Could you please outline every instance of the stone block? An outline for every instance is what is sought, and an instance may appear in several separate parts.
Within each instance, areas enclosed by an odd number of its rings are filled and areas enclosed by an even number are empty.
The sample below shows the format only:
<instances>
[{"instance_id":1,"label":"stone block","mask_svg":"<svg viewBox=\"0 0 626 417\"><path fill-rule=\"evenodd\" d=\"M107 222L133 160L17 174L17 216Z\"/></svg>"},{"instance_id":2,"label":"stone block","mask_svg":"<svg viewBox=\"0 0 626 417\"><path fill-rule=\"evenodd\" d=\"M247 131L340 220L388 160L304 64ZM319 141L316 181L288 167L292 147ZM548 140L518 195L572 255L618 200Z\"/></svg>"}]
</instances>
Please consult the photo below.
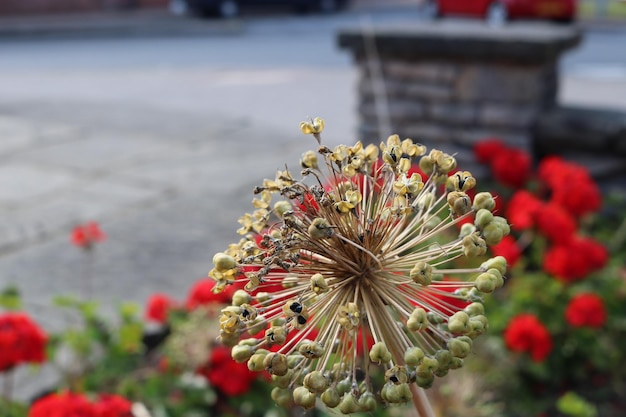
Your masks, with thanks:
<instances>
[{"instance_id":1,"label":"stone block","mask_svg":"<svg viewBox=\"0 0 626 417\"><path fill-rule=\"evenodd\" d=\"M420 103L415 101L399 100L394 100L387 103L389 115L392 122L420 120L424 115L424 106ZM374 101L361 102L359 110L362 120L366 120L370 119L375 120L378 116L378 109L377 109Z\"/></svg>"},{"instance_id":2,"label":"stone block","mask_svg":"<svg viewBox=\"0 0 626 417\"><path fill-rule=\"evenodd\" d=\"M452 86L448 85L434 84L418 81L398 81L387 78L383 78L385 95L391 100L398 99L413 99L421 101L443 101L452 99L454 94L454 90ZM375 95L375 84L371 78L362 78L359 83L359 91L363 100L366 101Z\"/></svg>"},{"instance_id":3,"label":"stone block","mask_svg":"<svg viewBox=\"0 0 626 417\"><path fill-rule=\"evenodd\" d=\"M477 111L476 106L472 103L457 103L436 102L428 104L427 108L427 115L430 120L451 125L467 125L475 123L477 116Z\"/></svg>"},{"instance_id":4,"label":"stone block","mask_svg":"<svg viewBox=\"0 0 626 417\"><path fill-rule=\"evenodd\" d=\"M449 143L451 138L452 129L444 124L425 122L418 122L405 125L401 128L406 132L406 136L411 138L430 147L434 146L436 144L444 143Z\"/></svg>"},{"instance_id":5,"label":"stone block","mask_svg":"<svg viewBox=\"0 0 626 417\"><path fill-rule=\"evenodd\" d=\"M542 66L527 65L523 66L503 65L468 64L461 69L456 82L456 96L459 100L470 101L480 101L487 100L509 102L527 102L536 103L553 102L557 98L550 93L556 93L556 86L550 85L556 82L550 75L551 71Z\"/></svg>"},{"instance_id":6,"label":"stone block","mask_svg":"<svg viewBox=\"0 0 626 417\"><path fill-rule=\"evenodd\" d=\"M537 106L526 104L484 103L478 107L478 121L480 125L488 127L505 127L518 129L529 129L535 122L540 111Z\"/></svg>"},{"instance_id":7,"label":"stone block","mask_svg":"<svg viewBox=\"0 0 626 417\"><path fill-rule=\"evenodd\" d=\"M389 60L382 62L381 66L383 75L393 80L406 81L417 81L435 83L449 83L453 81L457 75L458 71L457 66L450 62L440 61L415 61Z\"/></svg>"}]
</instances>

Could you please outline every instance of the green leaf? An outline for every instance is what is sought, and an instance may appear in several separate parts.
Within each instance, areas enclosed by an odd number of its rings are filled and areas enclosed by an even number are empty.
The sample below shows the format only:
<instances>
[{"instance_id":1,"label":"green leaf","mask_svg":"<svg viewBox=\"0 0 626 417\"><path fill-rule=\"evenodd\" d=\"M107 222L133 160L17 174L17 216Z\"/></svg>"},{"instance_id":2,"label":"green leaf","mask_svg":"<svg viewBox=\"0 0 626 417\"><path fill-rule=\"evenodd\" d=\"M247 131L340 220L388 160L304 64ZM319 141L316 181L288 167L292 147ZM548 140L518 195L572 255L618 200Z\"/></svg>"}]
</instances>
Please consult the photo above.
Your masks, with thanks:
<instances>
[{"instance_id":1,"label":"green leaf","mask_svg":"<svg viewBox=\"0 0 626 417\"><path fill-rule=\"evenodd\" d=\"M573 392L568 392L557 400L557 409L564 414L574 417L595 417L598 415L597 410L594 406Z\"/></svg>"},{"instance_id":2,"label":"green leaf","mask_svg":"<svg viewBox=\"0 0 626 417\"><path fill-rule=\"evenodd\" d=\"M20 294L18 289L14 286L8 286L0 292L0 307L1 307L7 310L18 310L22 308L22 304Z\"/></svg>"},{"instance_id":3,"label":"green leaf","mask_svg":"<svg viewBox=\"0 0 626 417\"><path fill-rule=\"evenodd\" d=\"M140 350L141 346L143 327L141 323L136 322L134 323L125 323L120 326L118 333L118 342L122 350L129 352L136 352Z\"/></svg>"}]
</instances>

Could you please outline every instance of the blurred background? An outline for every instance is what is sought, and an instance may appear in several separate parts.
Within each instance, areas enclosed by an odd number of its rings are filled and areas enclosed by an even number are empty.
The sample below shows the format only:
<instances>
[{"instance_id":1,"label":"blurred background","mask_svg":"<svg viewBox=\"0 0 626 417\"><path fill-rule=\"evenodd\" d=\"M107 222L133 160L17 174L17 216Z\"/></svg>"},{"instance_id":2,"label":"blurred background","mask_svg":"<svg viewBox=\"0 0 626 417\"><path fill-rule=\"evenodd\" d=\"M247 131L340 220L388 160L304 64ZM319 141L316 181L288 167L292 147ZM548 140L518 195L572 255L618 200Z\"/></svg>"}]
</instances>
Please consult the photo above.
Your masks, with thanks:
<instances>
[{"instance_id":1,"label":"blurred background","mask_svg":"<svg viewBox=\"0 0 626 417\"><path fill-rule=\"evenodd\" d=\"M359 140L358 89L359 70L348 52L337 47L337 31L343 28L426 24L434 20L433 3L405 0L290 1L280 4L258 1L109 0L2 0L0 8L0 287L17 286L27 307L47 329L63 328L68 320L50 308L50 300L56 294L72 294L100 300L105 310L113 310L122 299L143 303L156 291L183 298L192 284L209 272L212 256L236 238L237 220L250 206L252 188L280 168L295 166L302 152L315 147L315 142L299 133L298 122L320 115L327 123L322 139L328 146ZM559 102L626 111L626 3L615 0L580 0L569 24L582 29L582 44L566 52L559 64ZM69 243L73 226L96 220L108 237L89 256ZM485 16L445 16L445 24L484 24ZM26 376L18 383L27 394L32 383Z\"/></svg>"}]
</instances>

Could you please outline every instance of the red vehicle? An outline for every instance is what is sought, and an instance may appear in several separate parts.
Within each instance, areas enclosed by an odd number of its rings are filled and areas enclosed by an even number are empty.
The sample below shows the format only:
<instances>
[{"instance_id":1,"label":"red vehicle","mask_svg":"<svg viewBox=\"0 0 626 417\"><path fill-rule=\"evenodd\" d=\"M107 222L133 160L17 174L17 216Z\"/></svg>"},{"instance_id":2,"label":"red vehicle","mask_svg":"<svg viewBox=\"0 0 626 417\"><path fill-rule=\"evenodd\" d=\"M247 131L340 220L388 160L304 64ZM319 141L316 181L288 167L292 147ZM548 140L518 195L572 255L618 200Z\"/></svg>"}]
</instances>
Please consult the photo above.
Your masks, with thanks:
<instances>
[{"instance_id":1,"label":"red vehicle","mask_svg":"<svg viewBox=\"0 0 626 417\"><path fill-rule=\"evenodd\" d=\"M430 12L433 16L458 15L474 16L484 18L491 23L502 23L511 19L522 19L527 18L556 20L562 22L570 22L574 20L576 15L576 0L430 0L429 7L431 8Z\"/></svg>"}]
</instances>

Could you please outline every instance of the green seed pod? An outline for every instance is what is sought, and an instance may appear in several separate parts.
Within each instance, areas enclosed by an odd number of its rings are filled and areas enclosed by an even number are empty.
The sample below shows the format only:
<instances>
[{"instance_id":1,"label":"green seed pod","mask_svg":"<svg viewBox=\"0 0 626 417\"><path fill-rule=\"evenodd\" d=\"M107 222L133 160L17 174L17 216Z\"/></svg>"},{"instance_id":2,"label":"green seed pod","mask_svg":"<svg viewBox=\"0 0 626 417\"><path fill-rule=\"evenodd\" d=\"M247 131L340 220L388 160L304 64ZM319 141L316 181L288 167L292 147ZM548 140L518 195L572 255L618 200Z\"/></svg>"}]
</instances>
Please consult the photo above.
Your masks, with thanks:
<instances>
[{"instance_id":1,"label":"green seed pod","mask_svg":"<svg viewBox=\"0 0 626 417\"><path fill-rule=\"evenodd\" d=\"M310 392L307 388L301 386L294 389L293 394L294 403L306 409L312 409L315 405L316 399L316 395Z\"/></svg>"},{"instance_id":2,"label":"green seed pod","mask_svg":"<svg viewBox=\"0 0 626 417\"><path fill-rule=\"evenodd\" d=\"M397 385L400 384L407 383L408 379L408 375L405 367L403 366L396 365L389 369L385 373L385 380L392 383Z\"/></svg>"},{"instance_id":3,"label":"green seed pod","mask_svg":"<svg viewBox=\"0 0 626 417\"><path fill-rule=\"evenodd\" d=\"M291 212L293 209L292 205L287 201L283 200L279 201L274 204L274 211L278 217L282 219L284 217L285 213Z\"/></svg>"},{"instance_id":4,"label":"green seed pod","mask_svg":"<svg viewBox=\"0 0 626 417\"><path fill-rule=\"evenodd\" d=\"M233 347L238 344L239 338L239 334L235 333L226 333L220 330L220 334L219 339L222 344L228 347Z\"/></svg>"},{"instance_id":5,"label":"green seed pod","mask_svg":"<svg viewBox=\"0 0 626 417\"><path fill-rule=\"evenodd\" d=\"M250 335L255 335L266 328L267 324L266 323L262 318L258 317L257 318L248 324L247 330Z\"/></svg>"},{"instance_id":6,"label":"green seed pod","mask_svg":"<svg viewBox=\"0 0 626 417\"><path fill-rule=\"evenodd\" d=\"M480 269L486 271L492 268L496 269L503 275L507 272L507 263L506 259L502 256L497 256L492 258L491 258L481 264Z\"/></svg>"},{"instance_id":7,"label":"green seed pod","mask_svg":"<svg viewBox=\"0 0 626 417\"><path fill-rule=\"evenodd\" d=\"M472 316L480 314L484 314L484 307L482 303L478 302L474 302L465 307L464 310L468 315Z\"/></svg>"},{"instance_id":8,"label":"green seed pod","mask_svg":"<svg viewBox=\"0 0 626 417\"><path fill-rule=\"evenodd\" d=\"M291 380L293 376L293 370L291 369L290 368L286 374L282 376L276 375L272 375L272 380L275 384L277 387L284 388L288 388L291 382Z\"/></svg>"},{"instance_id":9,"label":"green seed pod","mask_svg":"<svg viewBox=\"0 0 626 417\"><path fill-rule=\"evenodd\" d=\"M338 406L341 400L341 398L336 388L333 387L329 387L321 394L320 398L325 405L330 408L334 408Z\"/></svg>"},{"instance_id":10,"label":"green seed pod","mask_svg":"<svg viewBox=\"0 0 626 417\"><path fill-rule=\"evenodd\" d=\"M251 346L239 343L238 345L233 347L231 351L231 355L234 361L238 363L243 363L248 361L251 357L254 352L254 348Z\"/></svg>"},{"instance_id":11,"label":"green seed pod","mask_svg":"<svg viewBox=\"0 0 626 417\"><path fill-rule=\"evenodd\" d=\"M476 226L470 223L466 223L461 226L461 227L459 235L459 238L462 239L476 232Z\"/></svg>"},{"instance_id":12,"label":"green seed pod","mask_svg":"<svg viewBox=\"0 0 626 417\"><path fill-rule=\"evenodd\" d=\"M473 208L476 210L485 209L491 211L495 208L496 204L494 197L490 193L486 192L480 192L475 195L473 203Z\"/></svg>"},{"instance_id":13,"label":"green seed pod","mask_svg":"<svg viewBox=\"0 0 626 417\"><path fill-rule=\"evenodd\" d=\"M302 168L316 169L318 168L318 158L316 152L309 150L304 153L300 161L300 164Z\"/></svg>"},{"instance_id":14,"label":"green seed pod","mask_svg":"<svg viewBox=\"0 0 626 417\"><path fill-rule=\"evenodd\" d=\"M463 247L464 255L468 257L472 257L481 256L485 254L487 250L487 246L484 239L483 239L476 233L467 236L462 239L462 243Z\"/></svg>"},{"instance_id":15,"label":"green seed pod","mask_svg":"<svg viewBox=\"0 0 626 417\"><path fill-rule=\"evenodd\" d=\"M288 367L289 369L293 369L299 365L305 358L301 354L297 353L293 353L289 355L288 355L287 359L288 363Z\"/></svg>"},{"instance_id":16,"label":"green seed pod","mask_svg":"<svg viewBox=\"0 0 626 417\"><path fill-rule=\"evenodd\" d=\"M417 367L416 372L416 376L422 376L431 374L440 366L436 358L429 356L425 356L423 359L421 364Z\"/></svg>"},{"instance_id":17,"label":"green seed pod","mask_svg":"<svg viewBox=\"0 0 626 417\"><path fill-rule=\"evenodd\" d=\"M494 268L491 268L486 272L494 277L495 285L496 283L496 288L501 288L504 284L504 279L502 275L498 269Z\"/></svg>"},{"instance_id":18,"label":"green seed pod","mask_svg":"<svg viewBox=\"0 0 626 417\"><path fill-rule=\"evenodd\" d=\"M324 353L324 348L317 342L312 341L308 340L303 340L300 344L298 348L298 352L305 357L309 359L316 359L321 357Z\"/></svg>"},{"instance_id":19,"label":"green seed pod","mask_svg":"<svg viewBox=\"0 0 626 417\"><path fill-rule=\"evenodd\" d=\"M504 236L502 227L497 223L491 222L482 229L482 236L485 240L486 244L491 246L500 243L500 242Z\"/></svg>"},{"instance_id":20,"label":"green seed pod","mask_svg":"<svg viewBox=\"0 0 626 417\"><path fill-rule=\"evenodd\" d=\"M407 328L411 331L415 332L420 331L427 329L429 325L428 316L427 312L421 307L416 307L413 311L409 317L407 321Z\"/></svg>"},{"instance_id":21,"label":"green seed pod","mask_svg":"<svg viewBox=\"0 0 626 417\"><path fill-rule=\"evenodd\" d=\"M232 305L235 306L240 306L243 304L249 304L252 300L252 296L247 292L244 290L240 289L235 291L232 298Z\"/></svg>"},{"instance_id":22,"label":"green seed pod","mask_svg":"<svg viewBox=\"0 0 626 417\"><path fill-rule=\"evenodd\" d=\"M361 412L371 412L375 411L377 407L377 403L376 398L373 393L369 392L364 392L358 400L358 404Z\"/></svg>"},{"instance_id":23,"label":"green seed pod","mask_svg":"<svg viewBox=\"0 0 626 417\"><path fill-rule=\"evenodd\" d=\"M432 280L432 270L433 270L432 266L422 261L418 261L410 272L409 276L414 282L423 286L427 286L431 284Z\"/></svg>"},{"instance_id":24,"label":"green seed pod","mask_svg":"<svg viewBox=\"0 0 626 417\"><path fill-rule=\"evenodd\" d=\"M471 210L471 201L469 197L466 193L459 191L452 191L447 194L447 201L453 216L458 217L463 215L467 213Z\"/></svg>"},{"instance_id":25,"label":"green seed pod","mask_svg":"<svg viewBox=\"0 0 626 417\"><path fill-rule=\"evenodd\" d=\"M322 274L318 273L317 273L312 276L311 277L311 290L317 294L325 293L329 290L329 286L326 280Z\"/></svg>"},{"instance_id":26,"label":"green seed pod","mask_svg":"<svg viewBox=\"0 0 626 417\"><path fill-rule=\"evenodd\" d=\"M426 175L430 175L433 173L434 169L435 162L431 156L429 155L425 155L420 159L419 164L420 170L426 174Z\"/></svg>"},{"instance_id":27,"label":"green seed pod","mask_svg":"<svg viewBox=\"0 0 626 417\"><path fill-rule=\"evenodd\" d=\"M488 210L484 209L480 209L476 214L474 223L477 228L482 230L483 229L494 220L494 215Z\"/></svg>"},{"instance_id":28,"label":"green seed pod","mask_svg":"<svg viewBox=\"0 0 626 417\"><path fill-rule=\"evenodd\" d=\"M457 334L463 334L469 331L470 329L469 325L470 319L469 315L463 311L458 311L449 318L448 323L448 328L452 333Z\"/></svg>"},{"instance_id":29,"label":"green seed pod","mask_svg":"<svg viewBox=\"0 0 626 417\"><path fill-rule=\"evenodd\" d=\"M340 403L337 408L341 413L346 414L351 414L360 411L360 407L359 406L356 398L350 393L346 393L342 398Z\"/></svg>"},{"instance_id":30,"label":"green seed pod","mask_svg":"<svg viewBox=\"0 0 626 417\"><path fill-rule=\"evenodd\" d=\"M322 218L315 218L311 224L308 228L308 232L312 239L315 240L330 238L334 233L333 229L326 219Z\"/></svg>"},{"instance_id":31,"label":"green seed pod","mask_svg":"<svg viewBox=\"0 0 626 417\"><path fill-rule=\"evenodd\" d=\"M449 367L451 370L458 369L462 367L464 363L464 361L462 358L454 357L453 357Z\"/></svg>"},{"instance_id":32,"label":"green seed pod","mask_svg":"<svg viewBox=\"0 0 626 417\"><path fill-rule=\"evenodd\" d=\"M299 280L297 276L291 275L287 275L282 281L281 283L283 287L283 288L288 289L293 288L298 285Z\"/></svg>"},{"instance_id":33,"label":"green seed pod","mask_svg":"<svg viewBox=\"0 0 626 417\"><path fill-rule=\"evenodd\" d=\"M264 361L267 354L267 351L262 352L261 350L257 350L250 358L247 363L249 371L259 372L266 368L264 366Z\"/></svg>"},{"instance_id":34,"label":"green seed pod","mask_svg":"<svg viewBox=\"0 0 626 417\"><path fill-rule=\"evenodd\" d=\"M274 352L269 352L265 357L263 363L265 370L271 374L275 375L282 376L286 375L288 371L287 360L286 355Z\"/></svg>"},{"instance_id":35,"label":"green seed pod","mask_svg":"<svg viewBox=\"0 0 626 417\"><path fill-rule=\"evenodd\" d=\"M391 354L387 348L385 342L376 342L370 350L369 355L371 361L379 364L389 362L391 359Z\"/></svg>"},{"instance_id":36,"label":"green seed pod","mask_svg":"<svg viewBox=\"0 0 626 417\"><path fill-rule=\"evenodd\" d=\"M412 394L410 388L408 384L401 384L397 385L391 384L386 384L387 388L386 393L386 400L390 403L395 404L406 403L412 399Z\"/></svg>"},{"instance_id":37,"label":"green seed pod","mask_svg":"<svg viewBox=\"0 0 626 417\"><path fill-rule=\"evenodd\" d=\"M311 392L317 394L321 394L326 390L328 386L328 382L324 376L320 371L313 371L305 376L303 382L303 386L307 388Z\"/></svg>"},{"instance_id":38,"label":"green seed pod","mask_svg":"<svg viewBox=\"0 0 626 417\"><path fill-rule=\"evenodd\" d=\"M274 387L271 392L271 396L272 400L274 400L276 404L282 407L287 407L291 404L292 396L290 390L278 387Z\"/></svg>"},{"instance_id":39,"label":"green seed pod","mask_svg":"<svg viewBox=\"0 0 626 417\"><path fill-rule=\"evenodd\" d=\"M464 358L468 356L471 352L471 345L465 341L458 338L453 338L447 341L447 346L452 356L458 358Z\"/></svg>"},{"instance_id":40,"label":"green seed pod","mask_svg":"<svg viewBox=\"0 0 626 417\"><path fill-rule=\"evenodd\" d=\"M422 349L418 347L411 347L406 350L404 357L405 365L412 366L416 366L420 365L425 355Z\"/></svg>"},{"instance_id":41,"label":"green seed pod","mask_svg":"<svg viewBox=\"0 0 626 417\"><path fill-rule=\"evenodd\" d=\"M494 291L496 287L496 282L495 277L491 274L485 273L481 273L475 278L474 285L476 289L483 293L490 293Z\"/></svg>"},{"instance_id":42,"label":"green seed pod","mask_svg":"<svg viewBox=\"0 0 626 417\"><path fill-rule=\"evenodd\" d=\"M426 389L431 388L433 384L435 379L435 375L431 372L432 373L428 373L417 375L416 378L416 384L420 387Z\"/></svg>"},{"instance_id":43,"label":"green seed pod","mask_svg":"<svg viewBox=\"0 0 626 417\"><path fill-rule=\"evenodd\" d=\"M507 221L506 218L499 216L494 216L493 220L496 224L500 225L503 231L503 235L507 236L506 235L510 234L510 226Z\"/></svg>"},{"instance_id":44,"label":"green seed pod","mask_svg":"<svg viewBox=\"0 0 626 417\"><path fill-rule=\"evenodd\" d=\"M216 253L213 258L213 264L215 265L215 269L219 272L225 272L230 270L236 267L236 263L235 259L231 256L224 253Z\"/></svg>"},{"instance_id":45,"label":"green seed pod","mask_svg":"<svg viewBox=\"0 0 626 417\"><path fill-rule=\"evenodd\" d=\"M439 369L448 368L452 360L452 355L450 351L445 349L440 349L435 353L435 357L437 360L439 365L438 367Z\"/></svg>"},{"instance_id":46,"label":"green seed pod","mask_svg":"<svg viewBox=\"0 0 626 417\"><path fill-rule=\"evenodd\" d=\"M281 345L285 342L287 335L285 328L281 326L273 326L266 330L265 335L265 339L269 345Z\"/></svg>"},{"instance_id":47,"label":"green seed pod","mask_svg":"<svg viewBox=\"0 0 626 417\"><path fill-rule=\"evenodd\" d=\"M350 391L352 387L352 383L350 379L346 378L338 382L336 387L339 395L342 396L346 393Z\"/></svg>"}]
</instances>

